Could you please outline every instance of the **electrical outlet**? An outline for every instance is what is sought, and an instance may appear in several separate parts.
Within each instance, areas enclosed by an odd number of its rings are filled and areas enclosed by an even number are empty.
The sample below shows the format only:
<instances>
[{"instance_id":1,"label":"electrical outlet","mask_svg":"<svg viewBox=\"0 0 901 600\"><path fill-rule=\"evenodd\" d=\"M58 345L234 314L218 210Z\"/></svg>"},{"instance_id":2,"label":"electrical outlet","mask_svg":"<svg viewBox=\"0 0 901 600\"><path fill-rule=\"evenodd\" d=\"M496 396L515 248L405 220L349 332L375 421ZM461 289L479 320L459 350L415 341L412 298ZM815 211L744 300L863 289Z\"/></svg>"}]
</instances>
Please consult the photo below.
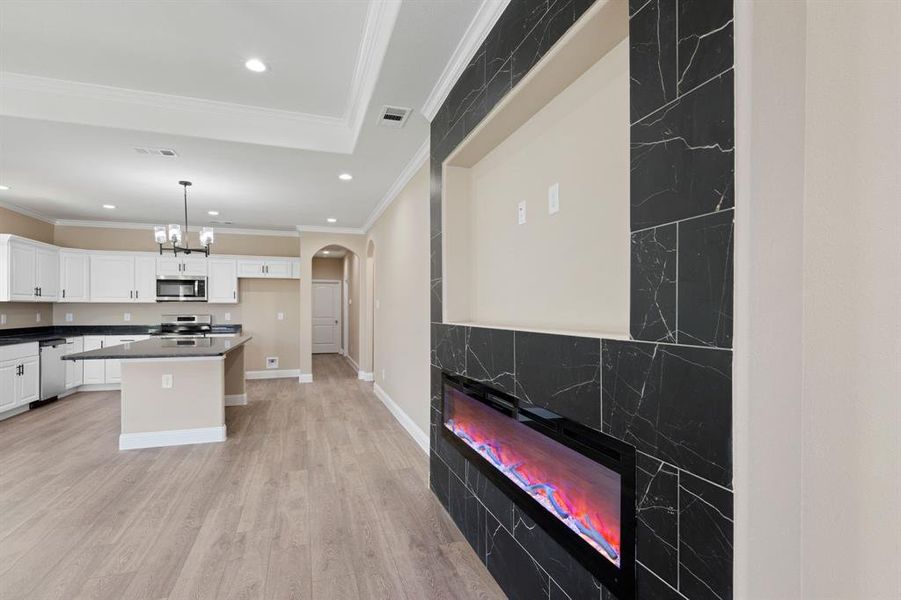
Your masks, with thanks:
<instances>
[{"instance_id":1,"label":"electrical outlet","mask_svg":"<svg viewBox=\"0 0 901 600\"><path fill-rule=\"evenodd\" d=\"M559 212L559 183L555 183L548 187L548 214L554 214Z\"/></svg>"},{"instance_id":2,"label":"electrical outlet","mask_svg":"<svg viewBox=\"0 0 901 600\"><path fill-rule=\"evenodd\" d=\"M0 325L5 325L7 322L7 315L5 314L0 314Z\"/></svg>"},{"instance_id":3,"label":"electrical outlet","mask_svg":"<svg viewBox=\"0 0 901 600\"><path fill-rule=\"evenodd\" d=\"M162 389L171 389L173 386L173 374L162 374Z\"/></svg>"},{"instance_id":4,"label":"electrical outlet","mask_svg":"<svg viewBox=\"0 0 901 600\"><path fill-rule=\"evenodd\" d=\"M123 314L123 320L126 322L130 322L131 320L131 313L127 312Z\"/></svg>"},{"instance_id":5,"label":"electrical outlet","mask_svg":"<svg viewBox=\"0 0 901 600\"><path fill-rule=\"evenodd\" d=\"M526 201L522 201L518 203L517 217L519 226L526 223Z\"/></svg>"},{"instance_id":6,"label":"electrical outlet","mask_svg":"<svg viewBox=\"0 0 901 600\"><path fill-rule=\"evenodd\" d=\"M378 309L380 308L380 300L376 299L375 304L375 308Z\"/></svg>"},{"instance_id":7,"label":"electrical outlet","mask_svg":"<svg viewBox=\"0 0 901 600\"><path fill-rule=\"evenodd\" d=\"M283 312L278 312L277 315L277 320L284 320L285 317Z\"/></svg>"},{"instance_id":8,"label":"electrical outlet","mask_svg":"<svg viewBox=\"0 0 901 600\"><path fill-rule=\"evenodd\" d=\"M40 312L39 312L35 314L36 318L36 322L41 322L42 316Z\"/></svg>"},{"instance_id":9,"label":"electrical outlet","mask_svg":"<svg viewBox=\"0 0 901 600\"><path fill-rule=\"evenodd\" d=\"M65 313L65 321L68 322L72 322L74 321L74 317L73 313Z\"/></svg>"},{"instance_id":10,"label":"electrical outlet","mask_svg":"<svg viewBox=\"0 0 901 600\"><path fill-rule=\"evenodd\" d=\"M266 369L277 369L279 365L279 357L266 357Z\"/></svg>"},{"instance_id":11,"label":"electrical outlet","mask_svg":"<svg viewBox=\"0 0 901 600\"><path fill-rule=\"evenodd\" d=\"M224 320L227 321L231 321L231 314L230 312L226 312L224 315Z\"/></svg>"}]
</instances>

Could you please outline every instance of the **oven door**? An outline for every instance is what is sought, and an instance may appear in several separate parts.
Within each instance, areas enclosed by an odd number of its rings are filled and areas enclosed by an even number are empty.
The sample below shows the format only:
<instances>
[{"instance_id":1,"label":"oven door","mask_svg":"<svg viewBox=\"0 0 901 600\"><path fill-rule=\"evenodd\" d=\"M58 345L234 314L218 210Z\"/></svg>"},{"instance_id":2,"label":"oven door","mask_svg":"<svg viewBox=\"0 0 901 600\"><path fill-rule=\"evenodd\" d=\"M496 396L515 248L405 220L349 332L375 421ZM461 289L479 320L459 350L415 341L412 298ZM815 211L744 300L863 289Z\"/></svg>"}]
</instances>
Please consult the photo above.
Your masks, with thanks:
<instances>
[{"instance_id":1,"label":"oven door","mask_svg":"<svg viewBox=\"0 0 901 600\"><path fill-rule=\"evenodd\" d=\"M207 279L203 277L167 276L158 276L156 284L156 296L157 302L205 302L207 299Z\"/></svg>"}]
</instances>

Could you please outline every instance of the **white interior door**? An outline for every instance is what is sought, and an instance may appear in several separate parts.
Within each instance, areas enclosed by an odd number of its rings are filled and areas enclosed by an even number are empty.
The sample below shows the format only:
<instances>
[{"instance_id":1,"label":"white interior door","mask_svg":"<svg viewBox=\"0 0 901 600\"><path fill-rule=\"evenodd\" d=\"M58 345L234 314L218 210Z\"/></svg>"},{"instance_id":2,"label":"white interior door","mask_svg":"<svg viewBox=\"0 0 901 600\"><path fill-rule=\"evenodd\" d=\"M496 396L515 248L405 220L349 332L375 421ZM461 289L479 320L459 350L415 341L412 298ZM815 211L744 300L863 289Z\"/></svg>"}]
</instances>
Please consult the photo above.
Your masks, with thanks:
<instances>
[{"instance_id":1,"label":"white interior door","mask_svg":"<svg viewBox=\"0 0 901 600\"><path fill-rule=\"evenodd\" d=\"M313 282L312 287L312 353L336 353L340 350L341 318L340 300L341 296L341 282Z\"/></svg>"}]
</instances>

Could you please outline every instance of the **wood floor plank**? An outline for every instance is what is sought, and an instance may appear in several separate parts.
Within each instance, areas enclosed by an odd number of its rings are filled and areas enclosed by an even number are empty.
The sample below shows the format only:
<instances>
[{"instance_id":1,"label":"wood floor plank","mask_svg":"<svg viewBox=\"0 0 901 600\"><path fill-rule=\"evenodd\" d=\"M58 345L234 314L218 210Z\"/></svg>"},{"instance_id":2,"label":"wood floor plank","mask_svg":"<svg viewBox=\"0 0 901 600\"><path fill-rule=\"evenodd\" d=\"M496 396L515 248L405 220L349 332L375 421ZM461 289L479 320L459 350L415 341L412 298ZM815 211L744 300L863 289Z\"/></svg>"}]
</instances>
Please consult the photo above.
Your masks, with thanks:
<instances>
[{"instance_id":1,"label":"wood floor plank","mask_svg":"<svg viewBox=\"0 0 901 600\"><path fill-rule=\"evenodd\" d=\"M243 600L500 599L504 596L428 488L428 459L343 358L333 355L314 356L314 384L301 384L291 379L250 381L247 385L248 405L226 408L227 442L120 452L117 448L120 410L118 392L80 393L0 423L0 600L52 599L205 600L239 598Z\"/></svg>"}]
</instances>

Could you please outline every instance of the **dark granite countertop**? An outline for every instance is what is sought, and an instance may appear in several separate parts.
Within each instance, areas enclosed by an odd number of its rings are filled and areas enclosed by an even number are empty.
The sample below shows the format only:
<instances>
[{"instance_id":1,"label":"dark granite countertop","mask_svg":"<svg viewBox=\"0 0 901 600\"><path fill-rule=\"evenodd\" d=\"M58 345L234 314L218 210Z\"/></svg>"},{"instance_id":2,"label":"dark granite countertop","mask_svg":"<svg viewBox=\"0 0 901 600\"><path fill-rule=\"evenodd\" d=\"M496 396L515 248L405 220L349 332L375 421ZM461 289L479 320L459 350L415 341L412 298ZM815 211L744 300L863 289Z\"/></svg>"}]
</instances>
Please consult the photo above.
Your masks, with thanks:
<instances>
[{"instance_id":1,"label":"dark granite countertop","mask_svg":"<svg viewBox=\"0 0 901 600\"><path fill-rule=\"evenodd\" d=\"M56 326L48 326L0 330L0 346L43 341L54 338L90 335L152 335L160 332L160 325L58 325ZM213 324L211 333L239 333L243 330L241 324Z\"/></svg>"},{"instance_id":2,"label":"dark granite countertop","mask_svg":"<svg viewBox=\"0 0 901 600\"><path fill-rule=\"evenodd\" d=\"M170 358L189 358L222 356L236 349L253 338L245 334L232 338L167 338L155 337L145 340L82 352L63 356L62 360L141 359Z\"/></svg>"}]
</instances>

